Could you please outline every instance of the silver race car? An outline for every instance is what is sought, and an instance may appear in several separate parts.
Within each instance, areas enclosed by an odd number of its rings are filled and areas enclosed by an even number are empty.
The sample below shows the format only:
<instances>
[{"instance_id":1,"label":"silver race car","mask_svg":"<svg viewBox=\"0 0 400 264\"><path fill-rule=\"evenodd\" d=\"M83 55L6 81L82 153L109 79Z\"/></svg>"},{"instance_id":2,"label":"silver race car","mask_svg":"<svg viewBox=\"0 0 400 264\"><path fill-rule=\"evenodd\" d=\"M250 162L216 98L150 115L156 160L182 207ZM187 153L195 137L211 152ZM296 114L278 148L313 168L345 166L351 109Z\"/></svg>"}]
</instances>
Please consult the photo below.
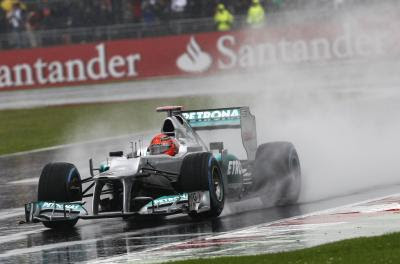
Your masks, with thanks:
<instances>
[{"instance_id":1,"label":"silver race car","mask_svg":"<svg viewBox=\"0 0 400 264\"><path fill-rule=\"evenodd\" d=\"M47 227L55 229L73 227L79 219L92 219L120 217L126 219L144 215L167 215L183 213L194 219L219 217L226 201L234 202L257 197L267 205L283 205L295 203L299 197L301 176L300 163L295 147L290 142L274 142L257 145L256 122L248 107L240 107L184 111L179 105L156 108L160 112L166 112L167 116L161 125L161 133L154 138L148 147L142 148L136 143L132 143L131 150L126 155L122 151L110 152L107 160L94 169L92 159L89 162L91 176L83 180L74 164L62 162L46 164L40 176L38 190L38 201L25 204L26 222L41 222ZM233 153L224 148L224 141L210 142L207 146L199 135L201 130L212 131L222 129L240 129L241 139L247 158L241 160ZM82 199L92 197L91 210L87 210Z\"/></svg>"}]
</instances>

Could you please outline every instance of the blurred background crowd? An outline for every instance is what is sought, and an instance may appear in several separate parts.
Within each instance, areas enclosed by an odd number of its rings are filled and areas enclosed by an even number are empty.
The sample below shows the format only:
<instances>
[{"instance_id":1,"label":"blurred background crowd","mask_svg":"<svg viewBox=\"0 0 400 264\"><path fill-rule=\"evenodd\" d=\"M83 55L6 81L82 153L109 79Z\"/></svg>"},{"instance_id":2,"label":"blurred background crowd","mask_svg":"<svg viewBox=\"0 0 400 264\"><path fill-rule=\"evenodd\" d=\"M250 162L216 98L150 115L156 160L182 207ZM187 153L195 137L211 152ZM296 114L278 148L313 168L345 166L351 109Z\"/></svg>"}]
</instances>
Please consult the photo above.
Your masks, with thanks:
<instances>
[{"instance_id":1,"label":"blurred background crowd","mask_svg":"<svg viewBox=\"0 0 400 264\"><path fill-rule=\"evenodd\" d=\"M52 40L48 34L39 39L34 32L41 31L97 27L102 26L135 24L146 25L160 23L171 23L171 21L205 18L216 18L216 13L221 5L232 17L246 16L254 0L0 0L0 34L9 33L8 39L0 39L0 48L17 48L41 46L44 42L49 45L59 43L78 42L83 40L71 40L71 34L64 34L56 40ZM271 13L296 9L308 8L312 5L321 5L337 8L346 1L358 1L356 0L262 0L256 1L265 13L266 18ZM217 20L214 29L219 29ZM231 30L230 26L224 29Z\"/></svg>"},{"instance_id":2,"label":"blurred background crowd","mask_svg":"<svg viewBox=\"0 0 400 264\"><path fill-rule=\"evenodd\" d=\"M96 0L92 1L88 0L42 0L38 1L30 0L2 0L0 12L0 32L9 32L16 28L23 30L29 28L40 29L55 29L73 27L87 27L99 25L108 25L121 23L138 22L144 22L149 23L174 19L208 17L214 16L216 5L221 2L233 13L237 15L245 14L251 3L251 0L224 0L220 1L214 0ZM274 11L283 7L293 6L294 3L300 1L286 0L267 0L260 3L268 10Z\"/></svg>"}]
</instances>

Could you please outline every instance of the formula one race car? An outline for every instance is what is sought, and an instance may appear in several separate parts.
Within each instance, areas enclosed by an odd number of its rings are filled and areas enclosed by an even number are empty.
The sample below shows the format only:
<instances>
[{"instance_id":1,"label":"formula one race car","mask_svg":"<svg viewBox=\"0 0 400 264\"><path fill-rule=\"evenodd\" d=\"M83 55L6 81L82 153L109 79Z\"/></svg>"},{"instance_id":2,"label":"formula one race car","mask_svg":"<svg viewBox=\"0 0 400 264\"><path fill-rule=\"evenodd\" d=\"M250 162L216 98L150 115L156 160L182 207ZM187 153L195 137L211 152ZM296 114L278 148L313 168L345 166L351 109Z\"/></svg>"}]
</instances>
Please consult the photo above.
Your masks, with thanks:
<instances>
[{"instance_id":1,"label":"formula one race car","mask_svg":"<svg viewBox=\"0 0 400 264\"><path fill-rule=\"evenodd\" d=\"M301 171L298 155L292 143L284 142L275 142L257 145L256 122L248 107L241 107L184 111L180 106L157 107L157 111L167 113L167 117L163 122L160 134L153 138L149 146L145 148L137 147L137 143L132 144L130 153L125 154L121 151L110 152L108 160L100 164L99 168L93 168L92 158L89 162L91 177L82 180L76 167L69 163L50 163L45 166L40 176L38 188L38 201L25 204L26 222L41 222L48 228L65 228L74 226L79 219L90 219L120 217L125 219L143 215L168 215L181 213L187 214L194 219L200 219L218 217L223 211L225 200L236 201L258 197L267 205L284 205L297 202L300 190ZM224 142L211 142L208 147L199 136L199 130L213 130L226 128L241 128L241 139L248 159L241 160L224 148ZM91 214L86 209L82 200L86 197L92 197ZM82 184L89 185L83 190Z\"/></svg>"}]
</instances>

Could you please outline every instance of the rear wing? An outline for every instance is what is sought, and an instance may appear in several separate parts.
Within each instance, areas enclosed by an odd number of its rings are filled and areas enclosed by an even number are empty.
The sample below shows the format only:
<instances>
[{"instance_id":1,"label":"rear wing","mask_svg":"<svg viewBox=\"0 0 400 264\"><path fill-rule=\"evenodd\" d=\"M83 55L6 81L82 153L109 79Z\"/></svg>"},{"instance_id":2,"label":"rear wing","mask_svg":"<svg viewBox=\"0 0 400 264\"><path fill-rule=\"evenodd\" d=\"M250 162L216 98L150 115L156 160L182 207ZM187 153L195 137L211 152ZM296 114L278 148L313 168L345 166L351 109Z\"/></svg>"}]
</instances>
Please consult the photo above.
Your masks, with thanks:
<instances>
[{"instance_id":1,"label":"rear wing","mask_svg":"<svg viewBox=\"0 0 400 264\"><path fill-rule=\"evenodd\" d=\"M234 107L230 108L207 109L184 111L179 111L181 115L185 118L192 128L196 130L207 130L231 128L240 128L241 132L242 142L247 154L249 160L255 160L255 155L257 148L257 144L256 121L254 115L251 114L249 107Z\"/></svg>"},{"instance_id":2,"label":"rear wing","mask_svg":"<svg viewBox=\"0 0 400 264\"><path fill-rule=\"evenodd\" d=\"M210 109L200 110L182 111L181 114L194 129L202 129L206 130L226 128L239 128L241 124L241 109L243 109L239 107L237 108L230 108Z\"/></svg>"}]
</instances>

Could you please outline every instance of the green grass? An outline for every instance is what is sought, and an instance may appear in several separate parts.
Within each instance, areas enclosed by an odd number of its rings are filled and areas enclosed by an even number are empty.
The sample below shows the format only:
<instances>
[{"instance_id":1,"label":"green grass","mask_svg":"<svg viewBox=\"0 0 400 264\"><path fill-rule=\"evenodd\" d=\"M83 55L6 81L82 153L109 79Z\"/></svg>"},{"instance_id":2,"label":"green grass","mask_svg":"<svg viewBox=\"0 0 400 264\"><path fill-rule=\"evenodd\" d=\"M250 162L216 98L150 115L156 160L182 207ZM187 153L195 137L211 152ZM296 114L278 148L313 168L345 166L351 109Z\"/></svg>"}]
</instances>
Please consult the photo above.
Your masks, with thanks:
<instances>
[{"instance_id":1,"label":"green grass","mask_svg":"<svg viewBox=\"0 0 400 264\"><path fill-rule=\"evenodd\" d=\"M164 115L155 113L155 108L161 105L176 104L189 105L197 107L204 105L209 105L210 101L208 97L200 97L196 98L189 97L185 98L159 99L131 101L127 102L73 105L0 111L0 121L1 125L0 134L2 141L0 145L0 155L5 154L42 148L56 145L121 135L160 127L160 122Z\"/></svg>"},{"instance_id":2,"label":"green grass","mask_svg":"<svg viewBox=\"0 0 400 264\"><path fill-rule=\"evenodd\" d=\"M400 233L393 233L385 235L374 237L350 239L306 249L288 252L251 256L231 257L227 257L170 262L167 263L174 264L241 264L245 263L254 264L278 264L327 264L346 263L351 264L396 263L400 263Z\"/></svg>"},{"instance_id":3,"label":"green grass","mask_svg":"<svg viewBox=\"0 0 400 264\"><path fill-rule=\"evenodd\" d=\"M154 112L157 106L168 105L183 105L192 109L196 108L219 107L234 105L233 100L227 100L223 97L195 96L197 97L184 97L165 99L153 99L111 103L89 104L47 107L29 109L7 110L0 111L0 155L13 153L58 145L127 134L137 132L160 128L160 122L166 115Z\"/></svg>"}]
</instances>

